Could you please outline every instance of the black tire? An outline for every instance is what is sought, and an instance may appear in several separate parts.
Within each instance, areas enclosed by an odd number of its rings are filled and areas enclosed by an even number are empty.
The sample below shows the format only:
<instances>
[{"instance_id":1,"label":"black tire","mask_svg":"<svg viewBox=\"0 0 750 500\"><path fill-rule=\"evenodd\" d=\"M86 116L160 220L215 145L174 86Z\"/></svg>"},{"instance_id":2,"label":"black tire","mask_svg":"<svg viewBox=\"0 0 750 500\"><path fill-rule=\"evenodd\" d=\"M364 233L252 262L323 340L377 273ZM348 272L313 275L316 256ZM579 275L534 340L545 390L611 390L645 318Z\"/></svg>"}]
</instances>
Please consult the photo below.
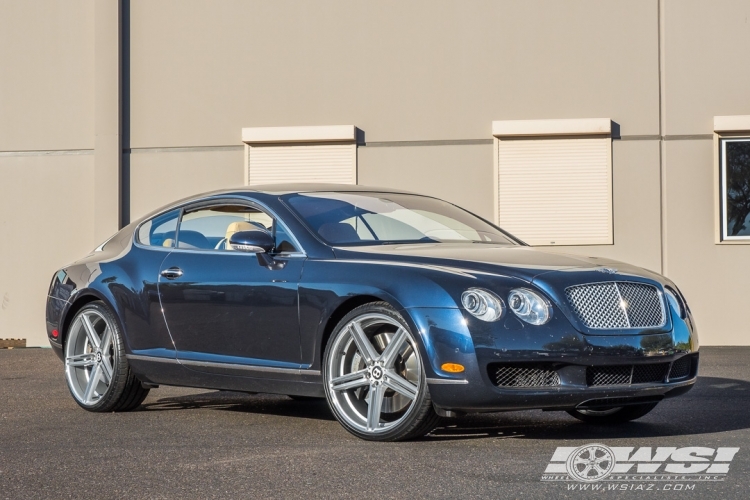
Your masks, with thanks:
<instances>
[{"instance_id":1,"label":"black tire","mask_svg":"<svg viewBox=\"0 0 750 500\"><path fill-rule=\"evenodd\" d=\"M434 411L424 368L419 369L416 395L409 405L404 414L384 432L375 432L365 431L353 425L345 414L347 410L339 407L334 400L335 395L330 382L332 376L330 372L334 347L345 341L344 336L351 335L345 327L358 318L364 318L374 314L390 318L408 333L406 352L412 347L409 360L413 354L419 357L418 366L423 367L424 362L420 352L419 344L401 315L386 302L374 302L357 307L347 314L336 326L326 346L323 361L323 375L327 402L334 416L347 431L360 438L373 441L399 441L417 438L427 434L436 427L441 418ZM384 377L389 376L386 370ZM400 363L405 361L399 357ZM366 390L371 390L369 385ZM355 352L360 353L358 348Z\"/></svg>"},{"instance_id":2,"label":"black tire","mask_svg":"<svg viewBox=\"0 0 750 500\"><path fill-rule=\"evenodd\" d=\"M116 317L102 301L95 301L84 306L76 315L71 322L70 332L67 336L64 351L66 355L66 380L73 399L83 408L92 412L121 412L133 410L143 402L149 393L149 389L143 387L141 381L137 379L130 369L125 353L124 339ZM80 375L69 374L67 345L69 341L75 340L73 328L81 317L86 314L92 317L101 317L106 323L106 328L111 329L111 340L109 349L98 358L107 357L110 363L112 372L109 384L94 403L83 401L72 384L80 382ZM103 334L99 340L103 340L104 332L99 332ZM80 394L80 385L77 390Z\"/></svg>"},{"instance_id":3,"label":"black tire","mask_svg":"<svg viewBox=\"0 0 750 500\"><path fill-rule=\"evenodd\" d=\"M566 412L576 418L587 423L600 424L620 424L635 420L644 416L650 412L656 407L658 403L643 403L645 404L631 405L613 409L617 411L603 412L599 414L592 412L586 412L586 410L570 410Z\"/></svg>"}]
</instances>

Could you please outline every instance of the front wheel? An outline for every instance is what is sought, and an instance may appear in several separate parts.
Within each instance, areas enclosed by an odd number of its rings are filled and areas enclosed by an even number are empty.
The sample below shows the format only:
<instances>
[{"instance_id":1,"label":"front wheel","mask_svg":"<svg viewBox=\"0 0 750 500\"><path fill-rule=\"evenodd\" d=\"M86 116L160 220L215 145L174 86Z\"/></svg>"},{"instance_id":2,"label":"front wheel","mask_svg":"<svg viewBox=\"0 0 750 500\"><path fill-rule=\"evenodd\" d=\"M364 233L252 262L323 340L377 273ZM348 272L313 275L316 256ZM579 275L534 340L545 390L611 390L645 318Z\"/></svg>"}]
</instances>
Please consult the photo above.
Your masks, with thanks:
<instances>
[{"instance_id":1,"label":"front wheel","mask_svg":"<svg viewBox=\"0 0 750 500\"><path fill-rule=\"evenodd\" d=\"M65 344L65 372L67 384L71 393L78 404L85 409L94 412L126 411L139 407L149 392L131 372L124 351L124 340L113 313L101 302L96 301L86 305L78 312L71 322Z\"/></svg>"},{"instance_id":2,"label":"front wheel","mask_svg":"<svg viewBox=\"0 0 750 500\"><path fill-rule=\"evenodd\" d=\"M567 412L572 416L584 422L598 424L614 424L623 423L637 419L644 416L656 407L658 403L648 403L598 410L580 409L582 410L571 410Z\"/></svg>"},{"instance_id":3,"label":"front wheel","mask_svg":"<svg viewBox=\"0 0 750 500\"><path fill-rule=\"evenodd\" d=\"M386 303L378 302L363 305L350 312L339 322L326 347L323 366L326 398L333 414L345 429L362 439L378 441L396 441L418 437L428 433L437 425L439 418L433 409L418 344L402 316Z\"/></svg>"}]
</instances>

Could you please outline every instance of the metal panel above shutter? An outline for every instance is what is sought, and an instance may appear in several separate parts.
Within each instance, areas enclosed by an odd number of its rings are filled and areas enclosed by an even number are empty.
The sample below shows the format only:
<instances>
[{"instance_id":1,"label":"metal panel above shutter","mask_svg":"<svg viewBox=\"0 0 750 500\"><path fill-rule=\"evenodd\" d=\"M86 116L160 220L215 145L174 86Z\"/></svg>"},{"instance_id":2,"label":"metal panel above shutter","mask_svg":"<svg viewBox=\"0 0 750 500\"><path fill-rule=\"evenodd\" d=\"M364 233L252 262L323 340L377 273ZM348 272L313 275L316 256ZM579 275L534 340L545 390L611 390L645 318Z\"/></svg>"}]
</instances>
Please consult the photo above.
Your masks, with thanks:
<instances>
[{"instance_id":1,"label":"metal panel above shutter","mask_svg":"<svg viewBox=\"0 0 750 500\"><path fill-rule=\"evenodd\" d=\"M308 182L356 184L356 144L323 144L309 144L279 145L275 144L263 145L251 145L248 149L248 185L294 182Z\"/></svg>"},{"instance_id":2,"label":"metal panel above shutter","mask_svg":"<svg viewBox=\"0 0 750 500\"><path fill-rule=\"evenodd\" d=\"M498 142L497 161L498 222L500 226L532 245L588 245L613 243L611 143L610 135L599 136L563 137L501 137Z\"/></svg>"}]
</instances>

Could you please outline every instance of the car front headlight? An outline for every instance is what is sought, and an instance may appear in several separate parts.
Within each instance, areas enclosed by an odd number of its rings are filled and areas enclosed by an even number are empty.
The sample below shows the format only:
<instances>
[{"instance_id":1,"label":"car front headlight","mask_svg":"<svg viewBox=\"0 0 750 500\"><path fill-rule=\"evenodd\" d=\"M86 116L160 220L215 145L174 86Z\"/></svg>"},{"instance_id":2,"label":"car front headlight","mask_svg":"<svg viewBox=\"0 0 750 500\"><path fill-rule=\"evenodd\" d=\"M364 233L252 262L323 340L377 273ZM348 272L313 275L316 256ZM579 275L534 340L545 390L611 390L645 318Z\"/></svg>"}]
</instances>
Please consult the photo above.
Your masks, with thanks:
<instances>
[{"instance_id":1,"label":"car front headlight","mask_svg":"<svg viewBox=\"0 0 750 500\"><path fill-rule=\"evenodd\" d=\"M533 325L542 325L549 321L551 317L551 308L546 300L536 293L528 289L522 288L518 288L511 291L508 297L508 303L511 310L515 313L517 317L526 322Z\"/></svg>"},{"instance_id":2,"label":"car front headlight","mask_svg":"<svg viewBox=\"0 0 750 500\"><path fill-rule=\"evenodd\" d=\"M665 294L670 305L678 314L681 319L685 319L686 315L686 307L680 295L674 290L668 287L664 287Z\"/></svg>"},{"instance_id":3,"label":"car front headlight","mask_svg":"<svg viewBox=\"0 0 750 500\"><path fill-rule=\"evenodd\" d=\"M503 315L503 302L501 298L488 290L477 288L471 288L462 293L461 301L466 311L481 320L489 322L497 321Z\"/></svg>"}]
</instances>

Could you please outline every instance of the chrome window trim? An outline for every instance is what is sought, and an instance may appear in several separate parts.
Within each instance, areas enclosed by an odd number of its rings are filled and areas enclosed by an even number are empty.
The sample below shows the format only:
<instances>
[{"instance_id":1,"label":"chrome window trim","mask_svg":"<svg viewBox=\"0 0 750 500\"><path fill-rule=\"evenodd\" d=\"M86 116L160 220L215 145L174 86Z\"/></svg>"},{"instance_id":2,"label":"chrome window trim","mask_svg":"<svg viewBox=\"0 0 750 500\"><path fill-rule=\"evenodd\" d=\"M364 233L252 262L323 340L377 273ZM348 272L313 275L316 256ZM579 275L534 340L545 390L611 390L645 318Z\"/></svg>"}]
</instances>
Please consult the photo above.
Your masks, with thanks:
<instances>
[{"instance_id":1,"label":"chrome window trim","mask_svg":"<svg viewBox=\"0 0 750 500\"><path fill-rule=\"evenodd\" d=\"M185 210L194 208L198 209L211 206L223 204L233 204L246 205L264 212L269 215L276 221L281 224L292 240L293 244L300 250L297 252L285 252L277 254L273 254L274 257L287 258L306 258L307 254L294 233L289 229L287 224L283 220L277 213L262 203L255 200L232 197L228 198L221 197L217 198L204 198L187 202L169 207L162 211L142 221L137 225L132 234L132 239L135 246L145 249L161 249L167 251L187 251L195 253L228 254L244 254L241 252L228 252L224 250L204 249L191 249L172 247L162 247L142 244L138 239L138 233L142 225L154 219L171 211L180 209L181 213L178 217L177 228L177 238L179 241L179 230Z\"/></svg>"}]
</instances>

